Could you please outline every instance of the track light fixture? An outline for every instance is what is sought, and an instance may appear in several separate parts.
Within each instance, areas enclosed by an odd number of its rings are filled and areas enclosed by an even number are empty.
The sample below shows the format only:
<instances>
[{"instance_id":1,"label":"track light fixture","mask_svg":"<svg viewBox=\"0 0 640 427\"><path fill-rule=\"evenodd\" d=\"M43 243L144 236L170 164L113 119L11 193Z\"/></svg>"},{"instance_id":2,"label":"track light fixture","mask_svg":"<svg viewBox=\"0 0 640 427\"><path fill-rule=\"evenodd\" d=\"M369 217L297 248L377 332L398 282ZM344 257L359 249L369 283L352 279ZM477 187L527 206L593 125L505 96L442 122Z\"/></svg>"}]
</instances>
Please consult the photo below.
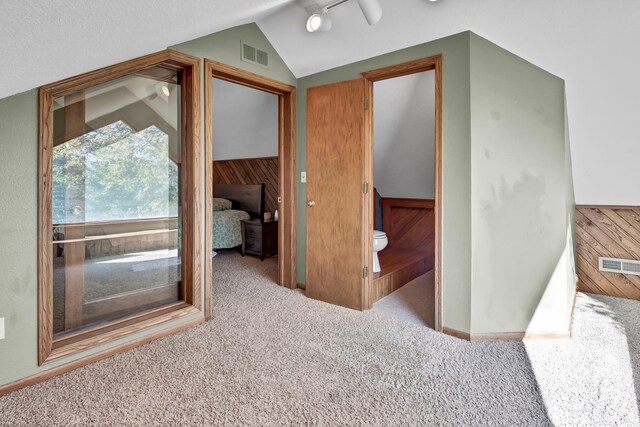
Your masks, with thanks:
<instances>
[{"instance_id":1,"label":"track light fixture","mask_svg":"<svg viewBox=\"0 0 640 427\"><path fill-rule=\"evenodd\" d=\"M310 16L307 21L306 27L308 32L317 32L315 31L325 32L331 29L332 23L331 18L329 14L325 12L321 13L315 13Z\"/></svg>"},{"instance_id":2,"label":"track light fixture","mask_svg":"<svg viewBox=\"0 0 640 427\"><path fill-rule=\"evenodd\" d=\"M357 0L361 10L367 21L369 25L373 25L377 23L381 19L382 15L382 9L380 3L376 0Z\"/></svg>"},{"instance_id":3,"label":"track light fixture","mask_svg":"<svg viewBox=\"0 0 640 427\"><path fill-rule=\"evenodd\" d=\"M331 30L332 22L329 13L332 9L351 0L338 0L316 11L308 18L306 26L308 32L317 32L315 31L325 32ZM378 1L379 0L357 0L359 6L369 25L374 25L382 18L382 9Z\"/></svg>"}]
</instances>

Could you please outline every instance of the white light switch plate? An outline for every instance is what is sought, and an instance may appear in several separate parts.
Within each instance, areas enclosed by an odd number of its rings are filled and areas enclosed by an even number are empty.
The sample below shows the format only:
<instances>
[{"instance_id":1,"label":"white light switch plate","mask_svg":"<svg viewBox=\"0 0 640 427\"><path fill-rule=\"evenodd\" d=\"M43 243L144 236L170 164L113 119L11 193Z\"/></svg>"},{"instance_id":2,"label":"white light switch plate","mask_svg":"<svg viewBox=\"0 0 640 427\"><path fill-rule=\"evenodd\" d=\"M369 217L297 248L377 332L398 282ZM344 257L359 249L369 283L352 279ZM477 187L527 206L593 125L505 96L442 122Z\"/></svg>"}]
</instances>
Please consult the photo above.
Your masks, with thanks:
<instances>
[{"instance_id":1,"label":"white light switch plate","mask_svg":"<svg viewBox=\"0 0 640 427\"><path fill-rule=\"evenodd\" d=\"M5 318L0 318L0 340L4 339L5 337L4 319Z\"/></svg>"},{"instance_id":2,"label":"white light switch plate","mask_svg":"<svg viewBox=\"0 0 640 427\"><path fill-rule=\"evenodd\" d=\"M306 183L306 171L302 171L301 174L301 183Z\"/></svg>"}]
</instances>

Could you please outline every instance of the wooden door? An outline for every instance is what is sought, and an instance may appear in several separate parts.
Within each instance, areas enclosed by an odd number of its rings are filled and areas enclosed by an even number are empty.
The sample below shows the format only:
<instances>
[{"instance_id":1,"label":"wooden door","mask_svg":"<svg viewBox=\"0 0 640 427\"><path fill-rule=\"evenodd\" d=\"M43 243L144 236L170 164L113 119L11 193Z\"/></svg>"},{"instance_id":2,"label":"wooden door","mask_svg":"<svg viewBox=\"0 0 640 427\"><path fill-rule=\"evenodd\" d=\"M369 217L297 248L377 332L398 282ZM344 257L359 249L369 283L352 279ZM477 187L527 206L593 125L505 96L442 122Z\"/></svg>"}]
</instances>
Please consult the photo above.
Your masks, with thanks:
<instances>
[{"instance_id":1,"label":"wooden door","mask_svg":"<svg viewBox=\"0 0 640 427\"><path fill-rule=\"evenodd\" d=\"M363 271L369 257L365 256L366 240L370 234L365 226L365 217L368 213L364 206L366 198L362 187L365 181L364 80L354 80L307 89L307 275L306 292L308 297L351 308L361 310L365 308L365 284Z\"/></svg>"}]
</instances>

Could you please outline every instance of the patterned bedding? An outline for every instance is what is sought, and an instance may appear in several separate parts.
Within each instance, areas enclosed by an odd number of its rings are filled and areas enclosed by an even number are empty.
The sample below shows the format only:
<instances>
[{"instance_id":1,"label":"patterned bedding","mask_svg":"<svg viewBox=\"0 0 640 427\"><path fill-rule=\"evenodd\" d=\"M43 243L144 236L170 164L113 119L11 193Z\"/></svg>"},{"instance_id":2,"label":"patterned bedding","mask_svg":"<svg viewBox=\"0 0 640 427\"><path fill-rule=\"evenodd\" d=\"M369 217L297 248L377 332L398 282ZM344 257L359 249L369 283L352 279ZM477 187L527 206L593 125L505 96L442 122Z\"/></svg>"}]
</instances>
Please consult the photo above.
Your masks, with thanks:
<instances>
[{"instance_id":1,"label":"patterned bedding","mask_svg":"<svg viewBox=\"0 0 640 427\"><path fill-rule=\"evenodd\" d=\"M250 219L248 212L237 210L226 210L222 211L213 211L213 249L226 249L235 247L242 244L241 220Z\"/></svg>"}]
</instances>

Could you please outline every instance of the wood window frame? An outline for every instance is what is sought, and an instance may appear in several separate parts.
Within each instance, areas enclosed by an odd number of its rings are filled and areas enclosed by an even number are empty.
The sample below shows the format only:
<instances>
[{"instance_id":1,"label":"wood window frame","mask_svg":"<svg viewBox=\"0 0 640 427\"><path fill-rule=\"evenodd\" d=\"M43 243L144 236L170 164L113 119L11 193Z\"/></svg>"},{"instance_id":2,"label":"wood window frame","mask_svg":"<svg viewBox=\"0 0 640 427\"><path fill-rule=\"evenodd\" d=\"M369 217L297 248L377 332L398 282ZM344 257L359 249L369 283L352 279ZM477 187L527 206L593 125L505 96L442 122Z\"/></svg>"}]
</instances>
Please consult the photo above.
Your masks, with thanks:
<instances>
[{"instance_id":1,"label":"wood window frame","mask_svg":"<svg viewBox=\"0 0 640 427\"><path fill-rule=\"evenodd\" d=\"M443 100L443 55L436 55L361 73L361 75L365 82L365 95L371 106L367 111L365 115L365 174L368 182L373 182L373 106L374 102L373 93L373 83L379 81L427 71L435 71L435 210L435 327L435 331L443 332L443 317L442 308L443 304L442 279L442 186ZM366 290L372 287L372 275L368 276L365 285ZM371 253L372 234L367 240L368 249L367 253ZM369 210L373 210L373 201L369 200L367 204ZM374 214L370 212L369 219Z\"/></svg>"},{"instance_id":2,"label":"wood window frame","mask_svg":"<svg viewBox=\"0 0 640 427\"><path fill-rule=\"evenodd\" d=\"M38 280L38 365L66 357L169 321L199 312L202 304L201 291L202 200L200 123L200 62L198 58L170 50L166 50L97 70L41 87L39 91L39 181ZM159 65L182 71L182 140L183 236L182 289L183 301L140 312L120 319L95 326L55 339L53 331L53 247L52 243L53 131L53 105L55 98L71 94ZM129 348L126 343L111 349L115 351ZM162 336L163 330L146 337Z\"/></svg>"},{"instance_id":3,"label":"wood window frame","mask_svg":"<svg viewBox=\"0 0 640 427\"><path fill-rule=\"evenodd\" d=\"M270 93L278 96L279 138L278 144L279 170L279 206L280 216L278 236L279 240L279 253L278 257L279 271L279 285L293 289L297 288L296 273L296 133L296 87L212 60L204 59L205 137L205 254L212 254L213 248L212 228L213 218L213 116L212 79L215 78ZM213 269L211 259L207 255L205 265L205 320L212 318Z\"/></svg>"}]
</instances>

